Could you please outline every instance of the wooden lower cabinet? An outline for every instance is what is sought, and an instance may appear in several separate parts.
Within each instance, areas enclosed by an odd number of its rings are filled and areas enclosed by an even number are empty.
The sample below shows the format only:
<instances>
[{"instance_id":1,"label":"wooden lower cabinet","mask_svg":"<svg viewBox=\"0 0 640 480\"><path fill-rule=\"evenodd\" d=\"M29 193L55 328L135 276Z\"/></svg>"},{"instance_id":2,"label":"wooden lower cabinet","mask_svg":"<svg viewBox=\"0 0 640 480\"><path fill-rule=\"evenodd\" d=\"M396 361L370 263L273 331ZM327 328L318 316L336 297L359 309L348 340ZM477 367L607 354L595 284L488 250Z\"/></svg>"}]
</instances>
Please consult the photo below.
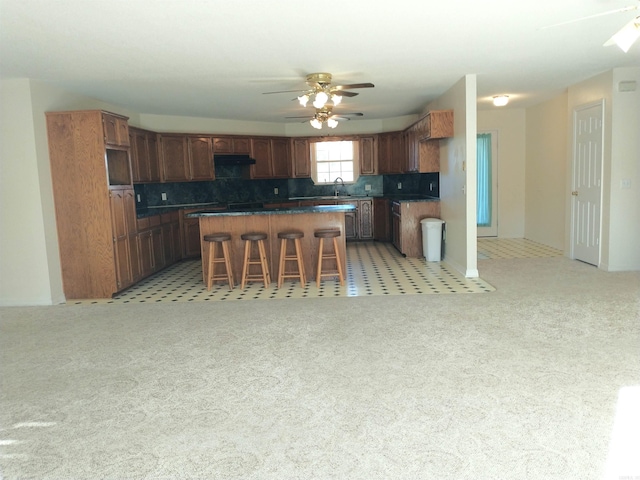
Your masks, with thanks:
<instances>
[{"instance_id":1,"label":"wooden lower cabinet","mask_svg":"<svg viewBox=\"0 0 640 480\"><path fill-rule=\"evenodd\" d=\"M141 278L151 275L182 259L179 215L177 211L168 214L164 214L138 219L138 231L136 235L136 248Z\"/></svg>"},{"instance_id":2,"label":"wooden lower cabinet","mask_svg":"<svg viewBox=\"0 0 640 480\"><path fill-rule=\"evenodd\" d=\"M422 238L422 227L419 221L425 218L440 218L440 204L438 201L416 202L410 202L392 201L392 240L395 247L404 255L408 257L423 257Z\"/></svg>"},{"instance_id":3,"label":"wooden lower cabinet","mask_svg":"<svg viewBox=\"0 0 640 480\"><path fill-rule=\"evenodd\" d=\"M391 242L391 213L389 200L385 198L375 198L373 201L373 215L374 219L373 223L374 227L373 232L373 236L374 240L385 242Z\"/></svg>"},{"instance_id":4,"label":"wooden lower cabinet","mask_svg":"<svg viewBox=\"0 0 640 480\"><path fill-rule=\"evenodd\" d=\"M198 211L198 209L185 209L180 212L182 212L180 222L182 234L182 258L193 258L201 255L201 242L199 222L199 218L187 218L186 215L193 212Z\"/></svg>"},{"instance_id":5,"label":"wooden lower cabinet","mask_svg":"<svg viewBox=\"0 0 640 480\"><path fill-rule=\"evenodd\" d=\"M362 240L373 240L374 220L373 199L368 199L366 200L359 200L358 211L358 217L359 239Z\"/></svg>"}]
</instances>

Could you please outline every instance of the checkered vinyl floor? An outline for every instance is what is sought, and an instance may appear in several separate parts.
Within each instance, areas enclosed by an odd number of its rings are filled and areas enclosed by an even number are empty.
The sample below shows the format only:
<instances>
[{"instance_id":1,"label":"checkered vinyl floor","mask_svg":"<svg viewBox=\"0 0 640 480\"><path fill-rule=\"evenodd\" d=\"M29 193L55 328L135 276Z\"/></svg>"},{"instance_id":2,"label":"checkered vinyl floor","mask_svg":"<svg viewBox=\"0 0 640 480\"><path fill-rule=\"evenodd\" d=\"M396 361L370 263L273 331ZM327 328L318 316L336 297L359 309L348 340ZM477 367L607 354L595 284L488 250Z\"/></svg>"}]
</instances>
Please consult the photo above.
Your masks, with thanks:
<instances>
[{"instance_id":1,"label":"checkered vinyl floor","mask_svg":"<svg viewBox=\"0 0 640 480\"><path fill-rule=\"evenodd\" d=\"M238 286L230 291L225 283L215 284L211 291L207 291L202 281L201 263L199 259L180 262L146 279L111 299L70 301L77 304L98 303L140 303L250 300L296 298L345 297L377 295L483 293L494 291L492 286L480 278L467 279L445 262L428 262L423 258L404 258L390 243L370 242L349 242L347 246L347 268L345 285L341 287L337 279L327 278L318 287L313 279L308 279L307 285L303 288L298 281L286 281L279 290L274 282L266 289L262 283L249 283L243 291ZM521 258L562 255L557 250L523 239L478 239L478 259L505 258Z\"/></svg>"}]
</instances>

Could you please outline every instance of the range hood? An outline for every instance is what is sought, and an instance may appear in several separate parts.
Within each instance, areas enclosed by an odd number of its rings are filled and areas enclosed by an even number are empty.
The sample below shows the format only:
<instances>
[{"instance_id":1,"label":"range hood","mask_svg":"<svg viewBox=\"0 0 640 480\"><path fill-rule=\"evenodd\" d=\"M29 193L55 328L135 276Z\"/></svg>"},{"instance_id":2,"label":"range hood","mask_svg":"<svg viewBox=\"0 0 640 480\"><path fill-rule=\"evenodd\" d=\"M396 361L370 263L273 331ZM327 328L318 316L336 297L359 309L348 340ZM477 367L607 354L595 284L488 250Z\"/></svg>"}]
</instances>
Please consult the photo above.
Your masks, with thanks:
<instances>
[{"instance_id":1,"label":"range hood","mask_svg":"<svg viewBox=\"0 0 640 480\"><path fill-rule=\"evenodd\" d=\"M215 165L222 166L245 165L251 165L256 163L256 160L245 154L214 154L213 160Z\"/></svg>"}]
</instances>

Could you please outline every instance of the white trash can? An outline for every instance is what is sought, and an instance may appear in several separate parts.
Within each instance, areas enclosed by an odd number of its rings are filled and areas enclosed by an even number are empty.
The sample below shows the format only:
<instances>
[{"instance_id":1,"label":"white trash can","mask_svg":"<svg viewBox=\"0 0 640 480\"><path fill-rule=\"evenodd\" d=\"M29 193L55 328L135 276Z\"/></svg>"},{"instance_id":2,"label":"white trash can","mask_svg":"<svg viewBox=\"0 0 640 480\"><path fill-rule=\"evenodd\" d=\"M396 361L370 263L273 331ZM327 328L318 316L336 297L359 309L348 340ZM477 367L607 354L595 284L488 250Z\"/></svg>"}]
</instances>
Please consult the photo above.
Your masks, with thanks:
<instances>
[{"instance_id":1,"label":"white trash can","mask_svg":"<svg viewBox=\"0 0 640 480\"><path fill-rule=\"evenodd\" d=\"M442 233L444 221L440 219L432 218L425 218L420 221L422 227L423 255L427 261L441 261Z\"/></svg>"}]
</instances>

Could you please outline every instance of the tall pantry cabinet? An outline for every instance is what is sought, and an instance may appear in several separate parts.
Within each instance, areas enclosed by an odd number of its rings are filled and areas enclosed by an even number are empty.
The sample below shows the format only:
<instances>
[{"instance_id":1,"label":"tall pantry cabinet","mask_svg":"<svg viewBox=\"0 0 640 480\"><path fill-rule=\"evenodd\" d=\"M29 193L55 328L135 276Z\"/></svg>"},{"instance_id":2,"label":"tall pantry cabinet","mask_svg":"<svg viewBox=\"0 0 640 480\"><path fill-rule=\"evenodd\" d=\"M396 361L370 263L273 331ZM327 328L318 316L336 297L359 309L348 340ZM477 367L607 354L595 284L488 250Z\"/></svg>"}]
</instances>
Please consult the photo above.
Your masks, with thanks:
<instances>
[{"instance_id":1,"label":"tall pantry cabinet","mask_svg":"<svg viewBox=\"0 0 640 480\"><path fill-rule=\"evenodd\" d=\"M102 111L76 111L72 112L50 112L46 114L54 197L64 292L67 299L92 298L108 298L139 280L140 272L136 251L136 228L135 195L132 182L129 137L127 118Z\"/></svg>"}]
</instances>

